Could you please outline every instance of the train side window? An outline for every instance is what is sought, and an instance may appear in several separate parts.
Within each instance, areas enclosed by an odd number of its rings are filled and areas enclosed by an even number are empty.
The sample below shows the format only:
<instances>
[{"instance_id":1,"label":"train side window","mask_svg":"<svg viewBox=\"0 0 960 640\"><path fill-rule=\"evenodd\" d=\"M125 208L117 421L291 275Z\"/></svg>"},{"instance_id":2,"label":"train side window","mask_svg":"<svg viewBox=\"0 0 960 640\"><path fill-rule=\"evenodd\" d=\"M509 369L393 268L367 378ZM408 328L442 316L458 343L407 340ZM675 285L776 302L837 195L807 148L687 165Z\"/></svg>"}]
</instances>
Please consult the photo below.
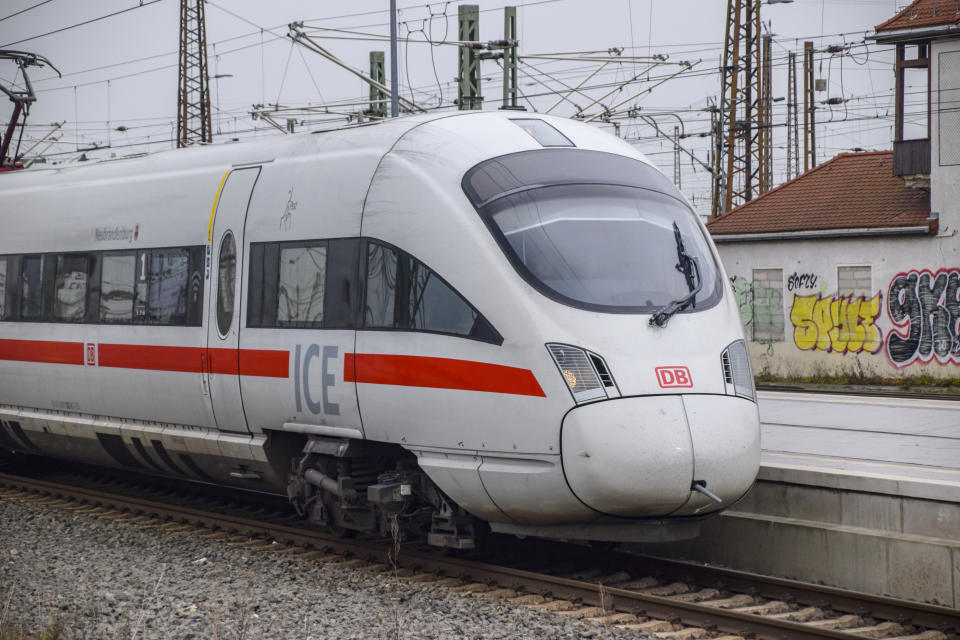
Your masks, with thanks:
<instances>
[{"instance_id":1,"label":"train side window","mask_svg":"<svg viewBox=\"0 0 960 640\"><path fill-rule=\"evenodd\" d=\"M440 333L467 337L495 344L502 344L503 339L483 316L434 271L415 258L404 252L373 241L367 241L367 274L364 313L365 326L369 328L389 328Z\"/></svg>"},{"instance_id":2,"label":"train side window","mask_svg":"<svg viewBox=\"0 0 960 640\"><path fill-rule=\"evenodd\" d=\"M16 321L18 317L20 287L17 286L20 281L20 266L22 258L18 256L0 257L0 268L3 272L0 276L0 321Z\"/></svg>"},{"instance_id":3,"label":"train side window","mask_svg":"<svg viewBox=\"0 0 960 640\"><path fill-rule=\"evenodd\" d=\"M189 252L186 248L151 250L147 315L150 323L170 325L185 325L186 321L189 273Z\"/></svg>"},{"instance_id":4,"label":"train side window","mask_svg":"<svg viewBox=\"0 0 960 640\"><path fill-rule=\"evenodd\" d=\"M324 301L326 287L327 247L325 243L312 243L298 246L281 245L279 253L279 283L277 293L277 326L288 327L323 327Z\"/></svg>"},{"instance_id":5,"label":"train side window","mask_svg":"<svg viewBox=\"0 0 960 640\"><path fill-rule=\"evenodd\" d=\"M327 246L327 262L324 328L356 328L359 301L359 292L358 280L359 272L360 240L356 238L329 240Z\"/></svg>"},{"instance_id":6,"label":"train side window","mask_svg":"<svg viewBox=\"0 0 960 640\"><path fill-rule=\"evenodd\" d=\"M233 319L235 303L236 277L236 244L232 232L227 231L221 242L219 257L218 288L217 293L217 323L220 336L226 336L230 329Z\"/></svg>"},{"instance_id":7,"label":"train side window","mask_svg":"<svg viewBox=\"0 0 960 640\"><path fill-rule=\"evenodd\" d=\"M135 282L137 275L137 255L132 252L122 254L103 254L101 272L101 287L99 317L101 323L130 323L133 319Z\"/></svg>"},{"instance_id":8,"label":"train side window","mask_svg":"<svg viewBox=\"0 0 960 640\"><path fill-rule=\"evenodd\" d=\"M21 320L40 320L42 316L42 307L43 255L32 255L23 257L20 292L21 307L20 314Z\"/></svg>"},{"instance_id":9,"label":"train side window","mask_svg":"<svg viewBox=\"0 0 960 640\"><path fill-rule=\"evenodd\" d=\"M252 243L250 247L248 300L247 307L247 326L252 328L269 327L275 327L277 323L277 291L278 279L279 247L278 243Z\"/></svg>"},{"instance_id":10,"label":"train side window","mask_svg":"<svg viewBox=\"0 0 960 640\"><path fill-rule=\"evenodd\" d=\"M378 243L367 242L367 268L365 292L364 323L365 327L380 328L390 328L395 327L395 308L397 281L397 266L398 258L396 250Z\"/></svg>"},{"instance_id":11,"label":"train side window","mask_svg":"<svg viewBox=\"0 0 960 640\"><path fill-rule=\"evenodd\" d=\"M136 253L133 294L133 322L139 324L185 326L200 326L202 322L202 300L204 247L177 247L173 248L142 250Z\"/></svg>"},{"instance_id":12,"label":"train side window","mask_svg":"<svg viewBox=\"0 0 960 640\"><path fill-rule=\"evenodd\" d=\"M63 322L82 322L86 317L89 272L91 265L91 260L89 254L62 254L56 256L56 269L54 293L53 320Z\"/></svg>"}]
</instances>

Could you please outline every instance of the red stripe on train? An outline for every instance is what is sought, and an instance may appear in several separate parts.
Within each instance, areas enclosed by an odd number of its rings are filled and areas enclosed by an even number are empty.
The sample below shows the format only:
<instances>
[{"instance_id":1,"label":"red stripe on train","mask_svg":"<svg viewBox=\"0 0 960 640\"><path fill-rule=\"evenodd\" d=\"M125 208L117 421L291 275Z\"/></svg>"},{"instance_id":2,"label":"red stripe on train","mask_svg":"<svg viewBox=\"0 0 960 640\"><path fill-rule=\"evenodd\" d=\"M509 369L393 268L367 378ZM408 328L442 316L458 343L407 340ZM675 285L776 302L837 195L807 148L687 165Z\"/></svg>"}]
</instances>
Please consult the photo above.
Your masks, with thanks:
<instances>
[{"instance_id":1,"label":"red stripe on train","mask_svg":"<svg viewBox=\"0 0 960 640\"><path fill-rule=\"evenodd\" d=\"M26 362L48 363L78 365L84 365L84 344L76 342L39 341L27 340L0 339L0 360L8 360Z\"/></svg>"},{"instance_id":2,"label":"red stripe on train","mask_svg":"<svg viewBox=\"0 0 960 640\"><path fill-rule=\"evenodd\" d=\"M289 351L244 349L238 350L234 349L145 345L109 344L98 344L98 366L104 367L146 370L200 373L205 365L209 373L218 374L289 378ZM0 360L42 363L84 365L85 343L70 342L0 339Z\"/></svg>"},{"instance_id":3,"label":"red stripe on train","mask_svg":"<svg viewBox=\"0 0 960 640\"><path fill-rule=\"evenodd\" d=\"M104 367L126 368L146 370L187 372L200 373L205 367L208 372L214 374L289 378L289 351L267 350L187 347L126 345L120 344L99 344L99 366Z\"/></svg>"},{"instance_id":4,"label":"red stripe on train","mask_svg":"<svg viewBox=\"0 0 960 640\"><path fill-rule=\"evenodd\" d=\"M478 391L546 397L531 370L507 366L478 362L443 358L401 355L371 354L347 354L344 359L344 381L364 383Z\"/></svg>"}]
</instances>

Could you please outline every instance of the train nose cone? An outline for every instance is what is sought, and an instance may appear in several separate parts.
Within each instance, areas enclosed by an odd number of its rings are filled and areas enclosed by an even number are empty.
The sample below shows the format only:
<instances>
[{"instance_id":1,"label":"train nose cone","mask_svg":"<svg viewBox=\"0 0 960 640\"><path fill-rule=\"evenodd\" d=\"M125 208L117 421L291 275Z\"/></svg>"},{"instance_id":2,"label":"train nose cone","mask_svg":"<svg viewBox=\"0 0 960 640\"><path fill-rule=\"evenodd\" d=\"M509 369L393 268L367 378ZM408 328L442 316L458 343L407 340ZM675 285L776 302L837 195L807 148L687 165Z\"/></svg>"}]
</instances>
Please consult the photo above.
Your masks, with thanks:
<instances>
[{"instance_id":1,"label":"train nose cone","mask_svg":"<svg viewBox=\"0 0 960 640\"><path fill-rule=\"evenodd\" d=\"M759 462L759 425L755 405L742 399L719 396L682 396L676 395L626 398L585 405L571 410L563 421L561 441L563 467L570 488L584 504L602 513L624 517L643 517L700 513L728 506L747 490L755 477ZM691 493L694 480L706 482L707 488L723 500L718 505L701 493Z\"/></svg>"}]
</instances>

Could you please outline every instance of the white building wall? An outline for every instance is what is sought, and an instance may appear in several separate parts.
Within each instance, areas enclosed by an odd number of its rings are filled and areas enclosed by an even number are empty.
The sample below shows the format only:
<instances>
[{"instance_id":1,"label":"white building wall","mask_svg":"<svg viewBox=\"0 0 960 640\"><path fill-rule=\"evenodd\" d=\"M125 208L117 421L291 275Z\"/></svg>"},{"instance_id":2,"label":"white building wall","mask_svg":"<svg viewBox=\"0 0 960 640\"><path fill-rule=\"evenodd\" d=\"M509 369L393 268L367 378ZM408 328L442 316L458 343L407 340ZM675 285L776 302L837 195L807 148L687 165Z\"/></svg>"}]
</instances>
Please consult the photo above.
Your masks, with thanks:
<instances>
[{"instance_id":1,"label":"white building wall","mask_svg":"<svg viewBox=\"0 0 960 640\"><path fill-rule=\"evenodd\" d=\"M931 52L930 86L931 112L931 211L941 215L941 233L953 235L960 231L960 39L932 43Z\"/></svg>"},{"instance_id":2,"label":"white building wall","mask_svg":"<svg viewBox=\"0 0 960 640\"><path fill-rule=\"evenodd\" d=\"M953 234L942 236L913 236L717 243L744 321L755 373L788 378L853 375L895 377L926 375L938 378L960 378L960 338L956 329L960 315L960 237ZM845 272L848 287L857 293L838 291L838 274L840 267L860 267ZM774 283L770 270L781 269L782 280ZM779 340L775 324L783 322ZM957 203L953 204L952 215L957 215Z\"/></svg>"}]
</instances>

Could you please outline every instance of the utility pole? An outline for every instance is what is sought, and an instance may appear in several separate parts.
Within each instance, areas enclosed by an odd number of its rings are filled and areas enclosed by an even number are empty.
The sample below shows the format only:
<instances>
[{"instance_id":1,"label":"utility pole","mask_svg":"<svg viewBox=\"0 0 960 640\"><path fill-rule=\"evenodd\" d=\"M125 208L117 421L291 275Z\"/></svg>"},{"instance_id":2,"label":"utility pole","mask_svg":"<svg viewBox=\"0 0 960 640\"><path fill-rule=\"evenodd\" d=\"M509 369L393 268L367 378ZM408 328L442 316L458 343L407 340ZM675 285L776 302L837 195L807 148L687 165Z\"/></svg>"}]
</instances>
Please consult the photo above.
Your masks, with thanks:
<instances>
[{"instance_id":1,"label":"utility pole","mask_svg":"<svg viewBox=\"0 0 960 640\"><path fill-rule=\"evenodd\" d=\"M815 114L814 53L812 41L806 41L804 45L804 172L816 167L816 138L815 131L816 123Z\"/></svg>"},{"instance_id":2,"label":"utility pole","mask_svg":"<svg viewBox=\"0 0 960 640\"><path fill-rule=\"evenodd\" d=\"M682 188L681 181L681 149L679 141L680 139L680 130L679 126L674 126L674 136L673 140L674 144L673 165L673 181L678 190Z\"/></svg>"},{"instance_id":3,"label":"utility pole","mask_svg":"<svg viewBox=\"0 0 960 640\"><path fill-rule=\"evenodd\" d=\"M370 84L369 91L369 101L368 114L374 117L385 118L387 115L387 93L375 84ZM370 69L370 78L380 85L384 85L386 81L385 72L385 54L381 51L371 51L369 55Z\"/></svg>"},{"instance_id":4,"label":"utility pole","mask_svg":"<svg viewBox=\"0 0 960 640\"><path fill-rule=\"evenodd\" d=\"M788 53L787 110L787 119L786 123L787 133L787 180L793 179L799 172L799 140L797 84L796 69L796 55L793 51Z\"/></svg>"},{"instance_id":5,"label":"utility pole","mask_svg":"<svg viewBox=\"0 0 960 640\"><path fill-rule=\"evenodd\" d=\"M518 109L517 99L518 91L517 79L518 49L516 6L506 6L504 10L504 40L508 43L504 48L503 55L503 100L502 109Z\"/></svg>"},{"instance_id":6,"label":"utility pole","mask_svg":"<svg viewBox=\"0 0 960 640\"><path fill-rule=\"evenodd\" d=\"M391 55L391 78L390 113L391 117L397 117L399 113L398 65L397 23L396 0L390 0L390 21Z\"/></svg>"},{"instance_id":7,"label":"utility pole","mask_svg":"<svg viewBox=\"0 0 960 640\"><path fill-rule=\"evenodd\" d=\"M761 83L762 91L760 132L761 154L761 177L760 192L765 193L772 188L773 180L773 126L772 107L773 103L772 90L772 35L763 35L762 40L762 79Z\"/></svg>"},{"instance_id":8,"label":"utility pole","mask_svg":"<svg viewBox=\"0 0 960 640\"><path fill-rule=\"evenodd\" d=\"M481 110L483 98L481 92L480 61L476 50L472 46L461 43L479 41L479 10L478 5L466 5L460 4L458 8L458 38L461 44L458 48L459 52L458 77L458 109L463 110Z\"/></svg>"},{"instance_id":9,"label":"utility pole","mask_svg":"<svg viewBox=\"0 0 960 640\"><path fill-rule=\"evenodd\" d=\"M212 128L206 44L204 0L181 0L179 63L177 147L184 147L198 143L212 143Z\"/></svg>"},{"instance_id":10,"label":"utility pole","mask_svg":"<svg viewBox=\"0 0 960 640\"><path fill-rule=\"evenodd\" d=\"M723 60L720 111L721 142L716 155L715 175L726 173L725 189L717 190L712 209L713 218L753 198L754 193L760 186L760 170L762 162L760 132L761 115L760 32L760 0L728 0L728 15Z\"/></svg>"}]
</instances>

